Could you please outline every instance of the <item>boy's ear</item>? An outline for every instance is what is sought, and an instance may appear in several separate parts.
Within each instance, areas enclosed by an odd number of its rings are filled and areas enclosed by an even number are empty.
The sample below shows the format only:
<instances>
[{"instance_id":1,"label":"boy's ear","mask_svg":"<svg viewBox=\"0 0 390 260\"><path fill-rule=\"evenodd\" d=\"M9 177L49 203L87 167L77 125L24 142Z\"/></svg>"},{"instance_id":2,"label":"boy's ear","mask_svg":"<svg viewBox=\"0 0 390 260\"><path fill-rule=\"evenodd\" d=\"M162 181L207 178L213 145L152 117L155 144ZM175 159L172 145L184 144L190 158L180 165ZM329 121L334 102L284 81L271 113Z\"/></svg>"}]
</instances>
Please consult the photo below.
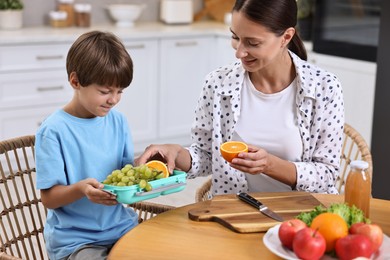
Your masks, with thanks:
<instances>
[{"instance_id":1,"label":"boy's ear","mask_svg":"<svg viewBox=\"0 0 390 260\"><path fill-rule=\"evenodd\" d=\"M71 86L75 89L80 89L81 86L78 79L76 72L71 72L70 76L69 77L69 81Z\"/></svg>"}]
</instances>

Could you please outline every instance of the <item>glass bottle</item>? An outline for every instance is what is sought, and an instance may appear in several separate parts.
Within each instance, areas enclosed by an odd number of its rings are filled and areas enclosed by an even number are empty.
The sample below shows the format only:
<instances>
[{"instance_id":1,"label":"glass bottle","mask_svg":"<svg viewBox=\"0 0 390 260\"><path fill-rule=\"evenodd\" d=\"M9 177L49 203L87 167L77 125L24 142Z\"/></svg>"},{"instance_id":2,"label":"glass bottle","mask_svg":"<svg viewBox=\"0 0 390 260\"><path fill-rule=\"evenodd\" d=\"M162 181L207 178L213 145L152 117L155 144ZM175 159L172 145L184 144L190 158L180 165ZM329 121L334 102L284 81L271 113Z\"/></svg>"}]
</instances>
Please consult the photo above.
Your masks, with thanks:
<instances>
[{"instance_id":1,"label":"glass bottle","mask_svg":"<svg viewBox=\"0 0 390 260\"><path fill-rule=\"evenodd\" d=\"M368 171L369 164L366 162L357 160L350 163L350 171L347 177L345 187L345 202L350 206L354 205L362 210L367 218L369 217L370 206L371 190L371 179L370 175Z\"/></svg>"},{"instance_id":2,"label":"glass bottle","mask_svg":"<svg viewBox=\"0 0 390 260\"><path fill-rule=\"evenodd\" d=\"M58 0L58 11L65 11L67 14L67 26L73 26L74 22L74 9L73 4L74 0Z\"/></svg>"}]
</instances>

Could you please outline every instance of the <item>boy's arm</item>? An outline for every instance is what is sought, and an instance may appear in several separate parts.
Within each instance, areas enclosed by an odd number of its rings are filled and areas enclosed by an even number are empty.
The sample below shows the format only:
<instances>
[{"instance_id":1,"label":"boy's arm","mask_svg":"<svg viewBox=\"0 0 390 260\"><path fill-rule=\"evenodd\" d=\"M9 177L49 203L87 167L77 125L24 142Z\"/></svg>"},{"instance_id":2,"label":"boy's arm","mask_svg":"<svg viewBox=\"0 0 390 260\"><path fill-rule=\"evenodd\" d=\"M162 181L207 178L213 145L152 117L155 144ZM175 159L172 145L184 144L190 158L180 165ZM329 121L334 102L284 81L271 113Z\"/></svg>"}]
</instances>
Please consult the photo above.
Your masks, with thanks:
<instances>
[{"instance_id":1,"label":"boy's arm","mask_svg":"<svg viewBox=\"0 0 390 260\"><path fill-rule=\"evenodd\" d=\"M80 199L85 196L90 200L95 203L107 205L117 205L116 197L105 192L101 190L104 186L103 184L92 178L88 178L71 185L56 185L48 189L41 189L41 199L44 206L50 209L53 209L67 205L76 201Z\"/></svg>"}]
</instances>

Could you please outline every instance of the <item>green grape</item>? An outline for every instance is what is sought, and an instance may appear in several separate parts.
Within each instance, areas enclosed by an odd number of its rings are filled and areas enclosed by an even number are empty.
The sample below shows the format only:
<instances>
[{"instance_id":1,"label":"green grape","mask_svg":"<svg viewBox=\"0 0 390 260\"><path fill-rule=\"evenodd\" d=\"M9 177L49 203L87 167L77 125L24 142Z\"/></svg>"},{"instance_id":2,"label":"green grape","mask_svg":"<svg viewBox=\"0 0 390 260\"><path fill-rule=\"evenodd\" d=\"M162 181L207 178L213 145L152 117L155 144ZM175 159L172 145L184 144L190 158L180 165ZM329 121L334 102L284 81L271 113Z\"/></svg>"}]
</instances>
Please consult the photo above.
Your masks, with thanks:
<instances>
[{"instance_id":1,"label":"green grape","mask_svg":"<svg viewBox=\"0 0 390 260\"><path fill-rule=\"evenodd\" d=\"M152 171L149 167L145 169L144 176L148 179L152 177Z\"/></svg>"},{"instance_id":2,"label":"green grape","mask_svg":"<svg viewBox=\"0 0 390 260\"><path fill-rule=\"evenodd\" d=\"M105 179L103 182L103 184L111 184L111 179Z\"/></svg>"},{"instance_id":3,"label":"green grape","mask_svg":"<svg viewBox=\"0 0 390 260\"><path fill-rule=\"evenodd\" d=\"M130 177L133 176L134 176L135 172L134 169L131 169L125 174Z\"/></svg>"},{"instance_id":4,"label":"green grape","mask_svg":"<svg viewBox=\"0 0 390 260\"><path fill-rule=\"evenodd\" d=\"M145 189L147 191L151 191L152 189L152 187L150 183L147 183Z\"/></svg>"},{"instance_id":5,"label":"green grape","mask_svg":"<svg viewBox=\"0 0 390 260\"><path fill-rule=\"evenodd\" d=\"M124 175L125 177L125 174L121 172L120 173L119 172L117 176L120 180Z\"/></svg>"},{"instance_id":6,"label":"green grape","mask_svg":"<svg viewBox=\"0 0 390 260\"><path fill-rule=\"evenodd\" d=\"M119 182L115 185L118 186L125 186L127 185L123 182Z\"/></svg>"},{"instance_id":7,"label":"green grape","mask_svg":"<svg viewBox=\"0 0 390 260\"><path fill-rule=\"evenodd\" d=\"M110 174L106 177L107 180L111 180L113 176Z\"/></svg>"},{"instance_id":8,"label":"green grape","mask_svg":"<svg viewBox=\"0 0 390 260\"><path fill-rule=\"evenodd\" d=\"M139 186L142 190L143 189L146 187L147 183L147 181L143 179L142 178L139 182Z\"/></svg>"},{"instance_id":9,"label":"green grape","mask_svg":"<svg viewBox=\"0 0 390 260\"><path fill-rule=\"evenodd\" d=\"M112 175L113 176L117 176L119 172L120 173L122 171L119 170L115 170L111 173Z\"/></svg>"},{"instance_id":10,"label":"green grape","mask_svg":"<svg viewBox=\"0 0 390 260\"><path fill-rule=\"evenodd\" d=\"M124 176L121 178L121 182L128 183L129 181L129 177L128 176Z\"/></svg>"},{"instance_id":11,"label":"green grape","mask_svg":"<svg viewBox=\"0 0 390 260\"><path fill-rule=\"evenodd\" d=\"M164 174L162 172L158 174L155 178L155 179L159 179L164 178Z\"/></svg>"},{"instance_id":12,"label":"green grape","mask_svg":"<svg viewBox=\"0 0 390 260\"><path fill-rule=\"evenodd\" d=\"M130 167L123 167L121 170L122 173L127 173L130 169Z\"/></svg>"}]
</instances>

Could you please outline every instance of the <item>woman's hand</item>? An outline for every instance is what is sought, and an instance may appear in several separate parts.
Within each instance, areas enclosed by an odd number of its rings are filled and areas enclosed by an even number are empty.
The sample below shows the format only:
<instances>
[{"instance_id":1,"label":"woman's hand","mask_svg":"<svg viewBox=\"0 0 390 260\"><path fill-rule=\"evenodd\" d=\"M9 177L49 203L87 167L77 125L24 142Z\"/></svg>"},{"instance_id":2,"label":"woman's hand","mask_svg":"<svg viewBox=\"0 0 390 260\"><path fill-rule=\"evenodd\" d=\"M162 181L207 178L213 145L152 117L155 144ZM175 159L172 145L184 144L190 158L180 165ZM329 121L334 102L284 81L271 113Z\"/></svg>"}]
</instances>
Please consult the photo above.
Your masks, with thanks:
<instances>
[{"instance_id":1,"label":"woman's hand","mask_svg":"<svg viewBox=\"0 0 390 260\"><path fill-rule=\"evenodd\" d=\"M248 153L240 153L238 157L233 159L230 165L234 168L243 172L251 174L265 174L272 178L291 186L293 188L295 187L297 179L296 173L296 169L295 164L289 161L284 160L274 155L269 153L265 150L248 144Z\"/></svg>"},{"instance_id":2,"label":"woman's hand","mask_svg":"<svg viewBox=\"0 0 390 260\"><path fill-rule=\"evenodd\" d=\"M151 145L147 147L142 155L135 159L135 165L140 165L145 163L151 160L159 160L167 164L168 169L171 174L174 169L180 169L186 171L188 171L191 165L191 159L188 151L179 145L175 144L165 144L163 145Z\"/></svg>"},{"instance_id":3,"label":"woman's hand","mask_svg":"<svg viewBox=\"0 0 390 260\"><path fill-rule=\"evenodd\" d=\"M248 152L240 153L238 157L233 159L230 166L238 170L251 174L257 174L266 173L268 169L270 162L270 154L265 150L248 144Z\"/></svg>"}]
</instances>

